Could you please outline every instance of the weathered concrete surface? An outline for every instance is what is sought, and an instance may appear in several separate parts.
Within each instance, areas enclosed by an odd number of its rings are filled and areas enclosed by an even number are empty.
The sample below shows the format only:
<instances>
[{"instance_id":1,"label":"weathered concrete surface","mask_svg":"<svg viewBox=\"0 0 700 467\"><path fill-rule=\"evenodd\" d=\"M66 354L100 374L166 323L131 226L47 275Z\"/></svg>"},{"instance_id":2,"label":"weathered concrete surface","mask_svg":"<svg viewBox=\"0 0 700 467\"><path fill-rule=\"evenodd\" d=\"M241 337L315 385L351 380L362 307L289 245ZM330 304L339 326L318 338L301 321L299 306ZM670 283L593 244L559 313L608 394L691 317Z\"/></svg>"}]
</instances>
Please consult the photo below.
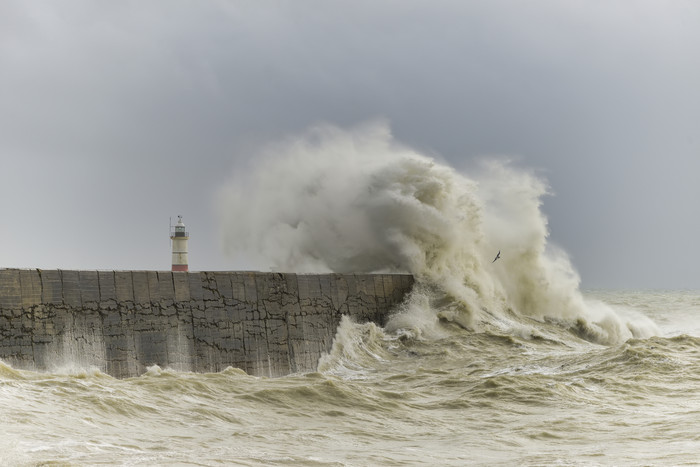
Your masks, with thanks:
<instances>
[{"instance_id":1,"label":"weathered concrete surface","mask_svg":"<svg viewBox=\"0 0 700 467\"><path fill-rule=\"evenodd\" d=\"M314 370L321 355L329 350L342 315L347 315L360 322L371 321L382 324L393 307L400 303L413 286L413 277L409 275L312 275L248 272L97 271L0 269L0 359L17 368L49 370L66 365L93 366L108 374L121 378L140 375L153 364L182 371L215 372L232 365L254 375L274 376Z\"/></svg>"}]
</instances>

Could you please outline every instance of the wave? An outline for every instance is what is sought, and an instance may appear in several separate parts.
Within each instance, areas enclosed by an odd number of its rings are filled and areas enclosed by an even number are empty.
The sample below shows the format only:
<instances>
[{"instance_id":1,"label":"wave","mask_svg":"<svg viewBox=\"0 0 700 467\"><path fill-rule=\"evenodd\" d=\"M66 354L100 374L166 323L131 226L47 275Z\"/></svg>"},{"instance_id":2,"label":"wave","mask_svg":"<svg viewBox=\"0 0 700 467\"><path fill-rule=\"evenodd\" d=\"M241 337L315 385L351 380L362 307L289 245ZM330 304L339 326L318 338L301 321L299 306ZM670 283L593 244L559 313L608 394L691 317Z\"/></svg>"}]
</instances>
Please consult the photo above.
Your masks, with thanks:
<instances>
[{"instance_id":1,"label":"wave","mask_svg":"<svg viewBox=\"0 0 700 467\"><path fill-rule=\"evenodd\" d=\"M447 321L475 331L491 330L541 338L544 322L555 322L587 340L613 345L634 337L648 337L659 332L653 323L642 316L622 317L610 306L585 301L579 289L579 277L565 252L548 242L547 220L541 209L542 197L548 193L547 183L530 171L519 169L504 161L483 161L470 177L394 140L386 122L378 121L347 130L323 124L267 148L221 192L224 248L232 255L256 268L310 272L408 272L415 276L419 284L401 314L389 324L394 329L407 327L426 335L440 335L440 321Z\"/></svg>"}]
</instances>

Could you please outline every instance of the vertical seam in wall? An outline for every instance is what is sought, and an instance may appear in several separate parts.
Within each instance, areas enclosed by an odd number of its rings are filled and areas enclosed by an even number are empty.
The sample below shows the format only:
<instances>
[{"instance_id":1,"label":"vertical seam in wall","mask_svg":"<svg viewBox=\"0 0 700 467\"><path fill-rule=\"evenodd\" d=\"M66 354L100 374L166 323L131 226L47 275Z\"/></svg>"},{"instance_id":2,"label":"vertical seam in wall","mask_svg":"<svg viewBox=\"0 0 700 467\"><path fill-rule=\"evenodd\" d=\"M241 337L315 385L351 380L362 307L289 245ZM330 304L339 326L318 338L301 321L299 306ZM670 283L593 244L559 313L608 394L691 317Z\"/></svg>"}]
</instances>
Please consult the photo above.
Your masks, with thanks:
<instances>
[{"instance_id":1,"label":"vertical seam in wall","mask_svg":"<svg viewBox=\"0 0 700 467\"><path fill-rule=\"evenodd\" d=\"M100 321L100 328L104 331L104 318L102 312L101 305L102 301L101 294L101 284L99 270L95 270L97 281L98 290L97 291L97 315ZM105 365L105 372L106 370L106 344L103 336L102 340L103 354L104 356L102 364ZM92 349L96 348L95 347L95 335L98 329L93 329ZM90 331L86 321L86 327L85 332L86 334ZM87 315L86 320L87 322Z\"/></svg>"},{"instance_id":2,"label":"vertical seam in wall","mask_svg":"<svg viewBox=\"0 0 700 467\"><path fill-rule=\"evenodd\" d=\"M66 306L65 301L65 295L63 277L63 271L59 269L57 269L61 285L61 299L62 305Z\"/></svg>"},{"instance_id":3,"label":"vertical seam in wall","mask_svg":"<svg viewBox=\"0 0 700 467\"><path fill-rule=\"evenodd\" d=\"M111 269L111 285L113 288L113 297L114 305L115 309L110 311L109 306L106 311L109 313L113 311L119 316L119 322L121 328L121 319L120 306L119 301L117 297L116 276L116 271ZM107 341L105 334L105 328L103 323L103 331L102 329L103 337L103 342L104 346L105 358L106 358L108 354ZM118 363L119 369L121 369L121 363ZM114 363L117 364L116 360Z\"/></svg>"},{"instance_id":4,"label":"vertical seam in wall","mask_svg":"<svg viewBox=\"0 0 700 467\"><path fill-rule=\"evenodd\" d=\"M147 293L147 297L148 297L146 302L148 306L148 309L151 310L152 301L150 287L150 280L149 273L147 270L145 273L145 278Z\"/></svg>"},{"instance_id":5,"label":"vertical seam in wall","mask_svg":"<svg viewBox=\"0 0 700 467\"><path fill-rule=\"evenodd\" d=\"M255 307L257 312L257 316L258 322L261 318L260 307L260 297L258 291L257 282L257 274L252 274L253 282L253 287L255 291L256 300ZM254 364L262 363L263 359L260 350L260 345L258 341L258 333L256 333L254 337L256 351L257 355ZM262 372L264 368L257 368L256 371ZM266 347L266 354L268 354L268 350ZM265 332L267 335L267 330ZM252 315L255 317L255 314Z\"/></svg>"},{"instance_id":6,"label":"vertical seam in wall","mask_svg":"<svg viewBox=\"0 0 700 467\"><path fill-rule=\"evenodd\" d=\"M181 349L181 345L180 338L181 340L180 327L180 320L179 311L177 305L178 302L176 294L175 285L175 275L172 270L170 273L171 278L171 282L173 293L173 302L172 306L175 311L175 315L176 327L174 331L176 336L176 340L175 345L176 349L176 357ZM168 340L166 336L166 355L168 352ZM168 364L172 366L172 364L168 356ZM180 368L183 368L182 363L184 362L180 362Z\"/></svg>"},{"instance_id":7,"label":"vertical seam in wall","mask_svg":"<svg viewBox=\"0 0 700 467\"><path fill-rule=\"evenodd\" d=\"M36 269L39 279L41 302L38 306L41 307L46 307L46 301L44 298L44 289L41 271L42 270L38 268ZM36 331L37 320L35 315L32 315L32 321L34 328L32 334L32 348L34 367L36 368L37 357L34 345L34 335ZM45 309L45 315L48 316L48 314Z\"/></svg>"},{"instance_id":8,"label":"vertical seam in wall","mask_svg":"<svg viewBox=\"0 0 700 467\"><path fill-rule=\"evenodd\" d=\"M99 315L100 303L102 302L101 297L101 288L100 279L99 270L95 270L97 278L98 292L97 296L98 296L98 313Z\"/></svg>"},{"instance_id":9,"label":"vertical seam in wall","mask_svg":"<svg viewBox=\"0 0 700 467\"><path fill-rule=\"evenodd\" d=\"M19 285L20 313L19 322L20 330L24 330L24 326L23 321L26 313L29 317L32 322L34 319L32 305L25 309L24 299L22 274L22 270L18 268L17 273L17 277ZM32 336L30 336L31 352L32 364L35 364L34 344ZM28 272L32 272L29 269Z\"/></svg>"},{"instance_id":10,"label":"vertical seam in wall","mask_svg":"<svg viewBox=\"0 0 700 467\"><path fill-rule=\"evenodd\" d=\"M193 302L192 292L191 288L190 273L186 272L187 285L189 293L189 308L192 337L191 347L190 351L191 355L191 362L193 371L198 368L197 359L197 343L195 333ZM201 285L201 278L200 283Z\"/></svg>"},{"instance_id":11,"label":"vertical seam in wall","mask_svg":"<svg viewBox=\"0 0 700 467\"><path fill-rule=\"evenodd\" d=\"M158 289L159 294L158 305L160 315L166 323L166 328L163 333L164 338L165 342L164 349L164 362L155 362L159 366L163 368L167 368L169 360L168 344L167 333L168 335L167 326L169 325L167 317L167 314L164 318L162 314L163 310L162 307L163 302L163 298L160 289L160 271L156 271L156 281Z\"/></svg>"},{"instance_id":12,"label":"vertical seam in wall","mask_svg":"<svg viewBox=\"0 0 700 467\"><path fill-rule=\"evenodd\" d=\"M286 311L285 316L286 331L287 341L287 347L288 353L287 357L289 369L290 369L291 373L296 373L296 365L294 361L293 348L291 344L290 333L290 315L289 311Z\"/></svg>"},{"instance_id":13,"label":"vertical seam in wall","mask_svg":"<svg viewBox=\"0 0 700 467\"><path fill-rule=\"evenodd\" d=\"M133 328L133 324L136 319L136 296L134 279L133 275L135 271L129 271L131 281L132 301L133 306L132 310L134 315L132 318L131 341L133 351L134 365L134 376L137 376L138 372L138 360L139 362L136 346L136 334ZM129 357L129 352L127 350L127 371L129 367L128 359Z\"/></svg>"},{"instance_id":14,"label":"vertical seam in wall","mask_svg":"<svg viewBox=\"0 0 700 467\"><path fill-rule=\"evenodd\" d=\"M39 277L40 291L41 289L40 295L41 299L40 300L41 304L44 304L46 300L45 301L44 295L44 291L42 278L41 269L37 268L36 269L37 273Z\"/></svg>"},{"instance_id":15,"label":"vertical seam in wall","mask_svg":"<svg viewBox=\"0 0 700 467\"><path fill-rule=\"evenodd\" d=\"M177 300L175 288L175 282L174 278L175 276L171 271L171 281L173 288L173 301L174 303L178 301Z\"/></svg>"},{"instance_id":16,"label":"vertical seam in wall","mask_svg":"<svg viewBox=\"0 0 700 467\"><path fill-rule=\"evenodd\" d=\"M243 356L242 369L247 372L251 372L247 365L248 363L247 337L248 321L248 311L247 307L249 306L248 298L248 294L246 284L246 275L249 273L244 273L242 278L243 282L243 301L245 304L245 313L241 322L241 332L242 342Z\"/></svg>"}]
</instances>

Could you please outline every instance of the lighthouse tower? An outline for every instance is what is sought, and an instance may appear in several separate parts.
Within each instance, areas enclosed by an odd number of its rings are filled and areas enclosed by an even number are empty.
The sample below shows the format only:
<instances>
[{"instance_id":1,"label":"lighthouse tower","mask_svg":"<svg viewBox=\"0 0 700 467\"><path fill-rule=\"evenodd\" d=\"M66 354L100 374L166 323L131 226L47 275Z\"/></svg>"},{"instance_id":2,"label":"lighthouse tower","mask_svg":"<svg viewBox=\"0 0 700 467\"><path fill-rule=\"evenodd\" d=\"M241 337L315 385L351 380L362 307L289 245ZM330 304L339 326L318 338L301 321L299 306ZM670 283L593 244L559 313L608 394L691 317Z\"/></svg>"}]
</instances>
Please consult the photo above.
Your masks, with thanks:
<instances>
[{"instance_id":1,"label":"lighthouse tower","mask_svg":"<svg viewBox=\"0 0 700 467\"><path fill-rule=\"evenodd\" d=\"M178 216L178 222L171 233L170 237L172 245L172 271L188 271L188 249L187 244L189 237L188 233L182 220L182 216Z\"/></svg>"}]
</instances>

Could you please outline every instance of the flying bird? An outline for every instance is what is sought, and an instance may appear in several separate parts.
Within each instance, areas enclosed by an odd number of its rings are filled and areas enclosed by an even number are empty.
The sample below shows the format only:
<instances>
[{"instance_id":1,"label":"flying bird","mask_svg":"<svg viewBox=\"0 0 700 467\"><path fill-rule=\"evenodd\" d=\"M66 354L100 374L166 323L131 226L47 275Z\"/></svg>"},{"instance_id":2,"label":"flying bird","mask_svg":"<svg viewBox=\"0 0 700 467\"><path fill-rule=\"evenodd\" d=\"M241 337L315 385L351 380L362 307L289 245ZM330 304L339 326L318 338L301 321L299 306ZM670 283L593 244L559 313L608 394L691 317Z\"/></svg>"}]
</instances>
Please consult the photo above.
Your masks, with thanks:
<instances>
[{"instance_id":1,"label":"flying bird","mask_svg":"<svg viewBox=\"0 0 700 467\"><path fill-rule=\"evenodd\" d=\"M500 258L500 253L501 255L500 249L499 251L495 258L492 262L493 263Z\"/></svg>"}]
</instances>

